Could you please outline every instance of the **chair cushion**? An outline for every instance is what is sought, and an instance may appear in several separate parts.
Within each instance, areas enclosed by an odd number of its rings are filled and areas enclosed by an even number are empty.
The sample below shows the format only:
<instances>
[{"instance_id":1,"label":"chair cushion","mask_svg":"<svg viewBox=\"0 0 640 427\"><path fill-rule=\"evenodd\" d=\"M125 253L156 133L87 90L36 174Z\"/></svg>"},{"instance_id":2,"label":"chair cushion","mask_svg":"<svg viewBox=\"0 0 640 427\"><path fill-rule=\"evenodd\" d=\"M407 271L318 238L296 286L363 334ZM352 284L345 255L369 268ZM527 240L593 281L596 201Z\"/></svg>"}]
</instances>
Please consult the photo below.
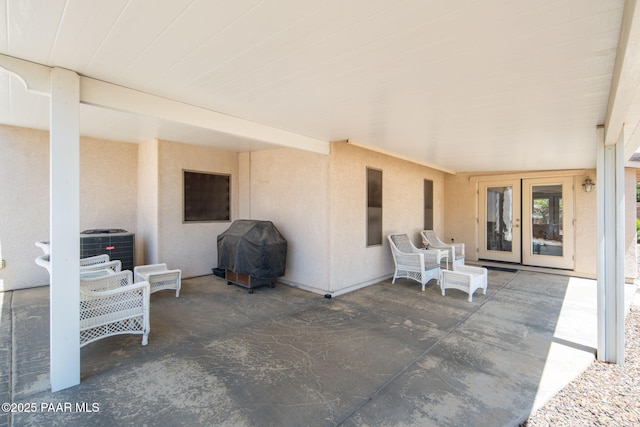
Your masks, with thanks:
<instances>
[{"instance_id":1,"label":"chair cushion","mask_svg":"<svg viewBox=\"0 0 640 427\"><path fill-rule=\"evenodd\" d=\"M396 235L392 236L392 239L394 243L398 249L399 250L404 253L411 253L413 252L412 247L412 245L407 235L403 234L404 235Z\"/></svg>"}]
</instances>

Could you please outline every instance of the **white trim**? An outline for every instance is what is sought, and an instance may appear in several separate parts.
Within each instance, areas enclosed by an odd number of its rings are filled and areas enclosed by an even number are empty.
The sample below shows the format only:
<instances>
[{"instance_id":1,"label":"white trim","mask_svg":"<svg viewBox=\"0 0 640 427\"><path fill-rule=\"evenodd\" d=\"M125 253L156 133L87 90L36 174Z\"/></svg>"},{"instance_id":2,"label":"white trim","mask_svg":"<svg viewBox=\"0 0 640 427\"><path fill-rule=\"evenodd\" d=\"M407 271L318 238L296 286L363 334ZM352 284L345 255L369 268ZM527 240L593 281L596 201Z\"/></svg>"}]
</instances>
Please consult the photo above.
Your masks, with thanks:
<instances>
[{"instance_id":1,"label":"white trim","mask_svg":"<svg viewBox=\"0 0 640 427\"><path fill-rule=\"evenodd\" d=\"M620 132L620 137L616 145L605 145L604 140L604 131L600 126L597 131L597 169L599 184L597 188L597 249L598 313L598 359L619 364L624 364L624 217L625 211L624 200L624 132Z\"/></svg>"},{"instance_id":2,"label":"white trim","mask_svg":"<svg viewBox=\"0 0 640 427\"><path fill-rule=\"evenodd\" d=\"M323 289L301 284L296 282L283 279L278 279L279 282L289 286L311 292L322 295L331 295L331 297L335 297L343 295L387 280L391 280L394 275L387 275L383 276L343 288L336 291L323 290Z\"/></svg>"},{"instance_id":3,"label":"white trim","mask_svg":"<svg viewBox=\"0 0 640 427\"><path fill-rule=\"evenodd\" d=\"M455 171L429 163L417 161L414 159L404 156L398 154L393 152L377 148L361 143L349 139L345 141L345 142L356 147L362 148L371 151L375 152L391 157L406 161L440 171L453 175L457 174Z\"/></svg>"},{"instance_id":4,"label":"white trim","mask_svg":"<svg viewBox=\"0 0 640 427\"><path fill-rule=\"evenodd\" d=\"M605 282L606 276L605 237L605 185L608 185L609 180L604 178L604 126L599 126L596 130L597 148L597 173L602 173L600 185L596 186L597 200L597 212L596 237L597 241L596 254L597 296L597 315L598 333L597 356L598 360L606 360L606 339L605 326L606 322L605 315Z\"/></svg>"},{"instance_id":5,"label":"white trim","mask_svg":"<svg viewBox=\"0 0 640 427\"><path fill-rule=\"evenodd\" d=\"M522 246L520 226L522 226L521 179L512 177L508 179L501 179L493 181L483 181L478 183L478 202L477 209L479 221L478 228L478 258L504 262L521 263L521 244ZM487 214L487 189L494 187L511 187L511 221L512 247L510 251L491 250L487 249L487 233L486 226L488 221Z\"/></svg>"},{"instance_id":6,"label":"white trim","mask_svg":"<svg viewBox=\"0 0 640 427\"><path fill-rule=\"evenodd\" d=\"M522 179L522 208L527 211L522 212L522 263L535 266L575 270L574 256L575 252L575 240L574 223L575 219L574 202L575 197L574 184L575 177L570 176L563 177L539 178ZM545 255L543 249L534 254L533 248L534 238L533 233L534 227L531 209L533 202L533 187L540 185L551 185L558 184L562 187L561 197L563 201L562 214L562 255ZM540 248L545 248L543 244Z\"/></svg>"},{"instance_id":7,"label":"white trim","mask_svg":"<svg viewBox=\"0 0 640 427\"><path fill-rule=\"evenodd\" d=\"M469 181L472 182L495 181L505 179L518 179L541 178L552 178L572 176L578 176L585 175L586 171L585 169L576 169L572 170L559 170L539 171L535 171L516 173L510 173L498 174L494 173L483 175L469 175Z\"/></svg>"},{"instance_id":8,"label":"white trim","mask_svg":"<svg viewBox=\"0 0 640 427\"><path fill-rule=\"evenodd\" d=\"M625 148L625 126L623 125L621 130L619 139L616 145L615 156L615 168L616 190L615 196L616 204L615 262L615 268L614 299L615 313L613 318L615 333L616 358L615 362L623 366L625 359L625 333L624 322L625 318L624 293L625 271L624 265L625 257L625 177L624 164L625 160L624 156Z\"/></svg>"}]
</instances>

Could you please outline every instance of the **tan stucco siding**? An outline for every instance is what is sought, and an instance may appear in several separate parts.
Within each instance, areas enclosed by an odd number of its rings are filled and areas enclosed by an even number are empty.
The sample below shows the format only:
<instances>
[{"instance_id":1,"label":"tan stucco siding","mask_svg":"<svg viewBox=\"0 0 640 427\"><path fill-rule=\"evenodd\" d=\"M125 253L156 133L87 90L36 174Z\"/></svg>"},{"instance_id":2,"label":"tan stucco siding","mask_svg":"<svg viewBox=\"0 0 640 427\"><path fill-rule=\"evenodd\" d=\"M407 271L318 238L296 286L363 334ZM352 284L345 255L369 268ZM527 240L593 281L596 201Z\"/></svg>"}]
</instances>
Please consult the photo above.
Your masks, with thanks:
<instances>
[{"instance_id":1,"label":"tan stucco siding","mask_svg":"<svg viewBox=\"0 0 640 427\"><path fill-rule=\"evenodd\" d=\"M183 170L231 175L231 220L236 219L238 210L238 154L207 147L160 140L158 146L159 183L158 190L158 248L157 261L167 263L170 267L182 269L184 277L211 274L211 269L217 265L217 236L229 227L230 222L183 222Z\"/></svg>"},{"instance_id":2,"label":"tan stucco siding","mask_svg":"<svg viewBox=\"0 0 640 427\"><path fill-rule=\"evenodd\" d=\"M250 160L250 199L251 219L272 221L288 241L286 273L282 279L291 284L319 292L327 291L329 257L327 244L329 237L328 215L331 208L328 201L328 168L329 156L291 149L276 149L250 153Z\"/></svg>"},{"instance_id":3,"label":"tan stucco siding","mask_svg":"<svg viewBox=\"0 0 640 427\"><path fill-rule=\"evenodd\" d=\"M29 129L5 126L0 126L0 144L2 151L0 158L0 243L2 250L2 256L6 261L6 267L0 271L0 291L40 285L49 284L49 274L35 264L34 259L43 252L33 245L37 241L49 239L49 137L47 132Z\"/></svg>"},{"instance_id":4,"label":"tan stucco siding","mask_svg":"<svg viewBox=\"0 0 640 427\"><path fill-rule=\"evenodd\" d=\"M460 174L456 175L446 175L445 180L445 215L444 228L436 229L443 241L450 242L452 238L457 243L465 243L465 259L472 260L478 260L478 254L477 250L478 246L477 219L478 214L477 207L478 203L477 190L477 183L470 181L468 174Z\"/></svg>"},{"instance_id":5,"label":"tan stucco siding","mask_svg":"<svg viewBox=\"0 0 640 427\"><path fill-rule=\"evenodd\" d=\"M138 193L137 204L138 208L137 221L136 246L136 263L139 265L159 263L158 252L158 241L159 199L158 141L155 139L138 144Z\"/></svg>"},{"instance_id":6,"label":"tan stucco siding","mask_svg":"<svg viewBox=\"0 0 640 427\"><path fill-rule=\"evenodd\" d=\"M582 175L574 176L575 212L575 272L584 275L591 277L595 277L596 273L597 256L597 194L595 190L588 192L584 191L582 184L588 175L595 181L597 180L595 170L588 170Z\"/></svg>"},{"instance_id":7,"label":"tan stucco siding","mask_svg":"<svg viewBox=\"0 0 640 427\"><path fill-rule=\"evenodd\" d=\"M434 182L434 227L445 241L464 242L467 246L467 260L477 260L478 234L477 216L478 210L477 181L470 179L471 174L452 175L342 142L332 143L330 156L291 149L277 149L248 153L233 153L213 148L166 141L151 141L135 144L82 137L81 142L80 230L92 228L123 228L136 233L137 250L136 263L167 262L171 267L182 268L185 277L209 274L217 262L217 236L229 227L230 222L183 223L183 169L228 174L231 178L231 220L243 218L272 220L290 242L285 282L314 291L340 293L373 283L394 273L386 236L391 233L408 233L417 245L421 244L417 233L423 228L423 183L426 178ZM0 269L0 289L12 289L47 284L49 279L45 270L35 265L34 258L41 253L33 242L49 239L49 132L0 125L0 143L3 149L0 159L0 243L7 268ZM586 193L580 185L588 174L598 184L594 169L575 173L575 274L596 276L596 192ZM366 167L382 170L383 180L383 245L368 247L366 243ZM625 220L625 271L628 281L636 277L635 210L635 169L626 169L625 174L626 193Z\"/></svg>"},{"instance_id":8,"label":"tan stucco siding","mask_svg":"<svg viewBox=\"0 0 640 427\"><path fill-rule=\"evenodd\" d=\"M137 183L138 149L136 144L111 141L82 137L80 145L80 224L81 230L103 228L117 228L135 232L137 225Z\"/></svg>"},{"instance_id":9,"label":"tan stucco siding","mask_svg":"<svg viewBox=\"0 0 640 427\"><path fill-rule=\"evenodd\" d=\"M34 259L43 253L33 244L37 241L49 239L49 133L44 131L0 125L0 144L2 148L0 159L0 240L2 247L2 256L6 261L6 268L0 270L0 291L49 284L48 272L35 264ZM137 147L133 144L82 137L80 141L80 206L80 230L99 228L122 228L135 233L136 227L137 169Z\"/></svg>"},{"instance_id":10,"label":"tan stucco siding","mask_svg":"<svg viewBox=\"0 0 640 427\"><path fill-rule=\"evenodd\" d=\"M420 245L419 232L423 226L424 205L423 194L424 179L428 179L434 181L434 224L440 227L443 221L444 207L444 173L413 163L391 157L341 142L332 143L329 187L330 191L330 240L329 244L330 260L330 291L335 292L372 283L393 274L393 262L386 237L390 233L408 233L416 245ZM382 188L383 206L382 210L383 236L383 245L367 247L366 234L366 167L382 170Z\"/></svg>"}]
</instances>

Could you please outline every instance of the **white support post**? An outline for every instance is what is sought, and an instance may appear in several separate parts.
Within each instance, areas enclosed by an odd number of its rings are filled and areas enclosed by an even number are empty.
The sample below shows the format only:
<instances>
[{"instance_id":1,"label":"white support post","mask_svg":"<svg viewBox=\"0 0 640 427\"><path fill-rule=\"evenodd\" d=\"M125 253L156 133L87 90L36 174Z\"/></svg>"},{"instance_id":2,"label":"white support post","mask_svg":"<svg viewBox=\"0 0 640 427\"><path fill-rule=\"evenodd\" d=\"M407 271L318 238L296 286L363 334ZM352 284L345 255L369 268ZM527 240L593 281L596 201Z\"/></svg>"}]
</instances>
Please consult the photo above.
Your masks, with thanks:
<instances>
[{"instance_id":1,"label":"white support post","mask_svg":"<svg viewBox=\"0 0 640 427\"><path fill-rule=\"evenodd\" d=\"M598 142L597 153L597 254L598 264L597 268L598 296L598 360L624 364L624 216L625 212L624 179L624 142L623 131L615 144L605 145L603 128L598 128L597 136Z\"/></svg>"},{"instance_id":2,"label":"white support post","mask_svg":"<svg viewBox=\"0 0 640 427\"><path fill-rule=\"evenodd\" d=\"M50 313L50 374L51 388L53 392L80 384L79 291L79 99L79 76L74 72L54 67L51 72L50 123L50 232L51 254Z\"/></svg>"}]
</instances>

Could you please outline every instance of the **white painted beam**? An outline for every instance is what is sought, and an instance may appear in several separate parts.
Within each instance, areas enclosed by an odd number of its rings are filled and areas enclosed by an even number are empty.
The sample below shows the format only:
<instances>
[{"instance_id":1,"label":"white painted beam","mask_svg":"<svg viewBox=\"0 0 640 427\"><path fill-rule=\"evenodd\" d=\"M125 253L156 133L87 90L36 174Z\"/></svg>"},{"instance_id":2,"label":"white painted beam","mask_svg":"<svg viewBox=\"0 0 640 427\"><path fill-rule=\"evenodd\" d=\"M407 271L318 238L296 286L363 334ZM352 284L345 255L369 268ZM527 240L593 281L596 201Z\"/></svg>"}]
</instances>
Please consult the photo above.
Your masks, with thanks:
<instances>
[{"instance_id":1,"label":"white painted beam","mask_svg":"<svg viewBox=\"0 0 640 427\"><path fill-rule=\"evenodd\" d=\"M50 372L51 388L53 392L79 384L80 380L79 268L80 251L79 246L79 198L80 186L79 172L80 168L79 149L79 78L76 73L55 67L51 70L50 127L50 232L51 254L50 313Z\"/></svg>"},{"instance_id":2,"label":"white painted beam","mask_svg":"<svg viewBox=\"0 0 640 427\"><path fill-rule=\"evenodd\" d=\"M51 91L51 82L50 67L9 56L0 54L0 67L12 74L22 81L28 91L43 95L50 95Z\"/></svg>"},{"instance_id":3,"label":"white painted beam","mask_svg":"<svg viewBox=\"0 0 640 427\"><path fill-rule=\"evenodd\" d=\"M425 162L417 161L414 159L404 156L398 154L393 152L377 148L349 139L345 143L361 148L396 158L433 169L441 171L453 175L457 173L453 170Z\"/></svg>"},{"instance_id":4,"label":"white painted beam","mask_svg":"<svg viewBox=\"0 0 640 427\"><path fill-rule=\"evenodd\" d=\"M605 123L605 130L604 141L605 145L613 145L617 143L628 114L631 105L640 85L640 7L637 0L626 0L616 58ZM638 123L626 123L634 129ZM635 146L630 152L635 151ZM624 141L625 146L628 141Z\"/></svg>"},{"instance_id":5,"label":"white painted beam","mask_svg":"<svg viewBox=\"0 0 640 427\"><path fill-rule=\"evenodd\" d=\"M80 102L91 105L158 118L270 143L275 145L299 149L328 155L330 151L330 143L325 141L202 108L88 77L80 76ZM12 73L23 81L27 90L46 95L51 93L49 77L50 67L16 58L0 54L0 67Z\"/></svg>"},{"instance_id":6,"label":"white painted beam","mask_svg":"<svg viewBox=\"0 0 640 427\"><path fill-rule=\"evenodd\" d=\"M288 147L325 154L330 154L330 142L320 140L246 120L198 107L87 77L81 77L80 83L81 91L81 102L92 105L154 117L248 138Z\"/></svg>"},{"instance_id":7,"label":"white painted beam","mask_svg":"<svg viewBox=\"0 0 640 427\"><path fill-rule=\"evenodd\" d=\"M640 147L640 122L638 122L633 130L629 131L629 126L625 124L625 151L624 155L626 160L629 160L633 155Z\"/></svg>"}]
</instances>

